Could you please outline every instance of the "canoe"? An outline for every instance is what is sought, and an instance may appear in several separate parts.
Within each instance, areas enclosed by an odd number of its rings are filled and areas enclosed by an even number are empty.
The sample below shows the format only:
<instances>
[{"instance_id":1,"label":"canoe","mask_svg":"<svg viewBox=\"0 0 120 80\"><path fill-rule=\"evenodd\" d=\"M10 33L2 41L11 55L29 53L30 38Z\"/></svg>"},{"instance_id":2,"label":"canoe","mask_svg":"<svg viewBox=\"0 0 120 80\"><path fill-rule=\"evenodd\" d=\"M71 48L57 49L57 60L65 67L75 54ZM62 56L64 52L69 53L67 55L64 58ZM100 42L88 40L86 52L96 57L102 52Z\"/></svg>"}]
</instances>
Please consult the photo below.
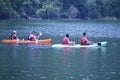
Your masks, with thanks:
<instances>
[{"instance_id":1,"label":"canoe","mask_svg":"<svg viewBox=\"0 0 120 80\"><path fill-rule=\"evenodd\" d=\"M95 43L91 45L79 45L81 44L70 45L66 44L68 45L59 44L56 44L52 45L52 48L62 48L66 47L71 48L75 48L88 47L95 47L104 46L108 43L106 41Z\"/></svg>"},{"instance_id":2,"label":"canoe","mask_svg":"<svg viewBox=\"0 0 120 80\"><path fill-rule=\"evenodd\" d=\"M49 39L37 40L33 41L27 40L8 40L6 39L1 41L4 43L29 43L42 44L51 44L51 41L53 40Z\"/></svg>"}]
</instances>

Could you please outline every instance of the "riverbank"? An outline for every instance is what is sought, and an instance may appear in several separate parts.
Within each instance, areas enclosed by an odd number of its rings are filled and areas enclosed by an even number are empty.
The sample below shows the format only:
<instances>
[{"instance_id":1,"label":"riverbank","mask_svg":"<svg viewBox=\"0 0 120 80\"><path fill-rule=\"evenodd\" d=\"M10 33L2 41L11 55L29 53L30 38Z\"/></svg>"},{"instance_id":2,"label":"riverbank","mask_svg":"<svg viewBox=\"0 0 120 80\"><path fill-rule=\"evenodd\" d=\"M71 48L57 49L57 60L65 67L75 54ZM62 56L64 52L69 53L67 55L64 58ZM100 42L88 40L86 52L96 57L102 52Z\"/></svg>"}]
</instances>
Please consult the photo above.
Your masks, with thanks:
<instances>
[{"instance_id":1,"label":"riverbank","mask_svg":"<svg viewBox=\"0 0 120 80\"><path fill-rule=\"evenodd\" d=\"M77 20L120 20L120 19L119 19L115 17L108 17L97 19L94 18L94 19L89 18L85 19L72 18L67 18L55 19L45 19L33 17L26 17L24 18L16 18L4 19L0 19L1 20L72 20L70 21L74 20L72 21Z\"/></svg>"}]
</instances>

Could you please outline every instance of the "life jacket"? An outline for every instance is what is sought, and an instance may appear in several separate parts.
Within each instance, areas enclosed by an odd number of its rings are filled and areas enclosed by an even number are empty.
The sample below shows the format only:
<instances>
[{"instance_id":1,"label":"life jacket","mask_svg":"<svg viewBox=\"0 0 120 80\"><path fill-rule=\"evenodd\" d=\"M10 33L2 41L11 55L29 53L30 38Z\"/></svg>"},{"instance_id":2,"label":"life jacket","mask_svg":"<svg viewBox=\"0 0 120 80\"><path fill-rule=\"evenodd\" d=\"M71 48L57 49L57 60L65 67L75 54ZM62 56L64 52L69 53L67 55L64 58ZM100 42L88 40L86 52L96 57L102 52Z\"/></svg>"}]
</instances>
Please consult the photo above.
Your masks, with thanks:
<instances>
[{"instance_id":1,"label":"life jacket","mask_svg":"<svg viewBox=\"0 0 120 80\"><path fill-rule=\"evenodd\" d=\"M64 37L62 41L62 44L68 44L68 38L66 37Z\"/></svg>"},{"instance_id":2,"label":"life jacket","mask_svg":"<svg viewBox=\"0 0 120 80\"><path fill-rule=\"evenodd\" d=\"M14 40L18 39L17 38L16 34L13 34L11 39Z\"/></svg>"},{"instance_id":3,"label":"life jacket","mask_svg":"<svg viewBox=\"0 0 120 80\"><path fill-rule=\"evenodd\" d=\"M28 38L30 41L34 41L35 40L35 36L32 34L30 34Z\"/></svg>"},{"instance_id":4,"label":"life jacket","mask_svg":"<svg viewBox=\"0 0 120 80\"><path fill-rule=\"evenodd\" d=\"M82 45L86 45L87 42L86 41L84 36L83 36L80 41L81 46Z\"/></svg>"},{"instance_id":5,"label":"life jacket","mask_svg":"<svg viewBox=\"0 0 120 80\"><path fill-rule=\"evenodd\" d=\"M34 38L32 37L29 38L30 41L34 41Z\"/></svg>"}]
</instances>

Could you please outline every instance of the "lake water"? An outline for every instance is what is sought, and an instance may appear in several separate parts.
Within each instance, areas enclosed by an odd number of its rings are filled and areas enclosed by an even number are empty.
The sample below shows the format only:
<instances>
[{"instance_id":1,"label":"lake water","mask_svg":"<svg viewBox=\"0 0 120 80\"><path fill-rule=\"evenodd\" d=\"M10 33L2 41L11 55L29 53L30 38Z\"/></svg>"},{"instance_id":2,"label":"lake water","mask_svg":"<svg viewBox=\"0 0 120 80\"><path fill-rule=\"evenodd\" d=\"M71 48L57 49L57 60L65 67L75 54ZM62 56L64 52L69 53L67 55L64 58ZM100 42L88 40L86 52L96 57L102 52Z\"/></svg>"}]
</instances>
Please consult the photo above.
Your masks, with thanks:
<instances>
[{"instance_id":1,"label":"lake water","mask_svg":"<svg viewBox=\"0 0 120 80\"><path fill-rule=\"evenodd\" d=\"M52 38L52 42L51 45L44 45L34 44L8 44L0 42L0 80L119 80L120 78L120 21L101 21L103 20L93 21L82 20L74 21L63 20L51 21L50 20L44 21L36 21L9 20L1 21L0 22L0 40L6 39L10 39L11 31L16 30L20 39L27 39L28 35L31 31L42 32L43 35L39 38L42 39ZM65 34L68 33L70 34L70 39L76 42L77 43L79 43L81 37L83 32L87 32L87 35L89 39L95 42L103 41L107 41L107 45L105 47L87 48L53 48L50 46L54 44L61 43L61 41Z\"/></svg>"}]
</instances>

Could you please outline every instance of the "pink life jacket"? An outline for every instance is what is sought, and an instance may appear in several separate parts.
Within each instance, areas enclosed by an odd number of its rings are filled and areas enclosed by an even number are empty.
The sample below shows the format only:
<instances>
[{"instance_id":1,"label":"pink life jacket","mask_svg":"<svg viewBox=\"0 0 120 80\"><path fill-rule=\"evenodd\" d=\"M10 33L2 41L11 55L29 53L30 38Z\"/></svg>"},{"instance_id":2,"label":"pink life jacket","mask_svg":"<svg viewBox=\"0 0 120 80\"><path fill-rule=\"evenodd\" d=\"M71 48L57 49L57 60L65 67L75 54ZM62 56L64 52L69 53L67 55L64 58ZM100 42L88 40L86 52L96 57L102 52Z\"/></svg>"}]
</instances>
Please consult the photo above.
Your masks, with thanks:
<instances>
[{"instance_id":1,"label":"pink life jacket","mask_svg":"<svg viewBox=\"0 0 120 80\"><path fill-rule=\"evenodd\" d=\"M68 44L68 38L66 37L64 37L62 41L62 44Z\"/></svg>"}]
</instances>

